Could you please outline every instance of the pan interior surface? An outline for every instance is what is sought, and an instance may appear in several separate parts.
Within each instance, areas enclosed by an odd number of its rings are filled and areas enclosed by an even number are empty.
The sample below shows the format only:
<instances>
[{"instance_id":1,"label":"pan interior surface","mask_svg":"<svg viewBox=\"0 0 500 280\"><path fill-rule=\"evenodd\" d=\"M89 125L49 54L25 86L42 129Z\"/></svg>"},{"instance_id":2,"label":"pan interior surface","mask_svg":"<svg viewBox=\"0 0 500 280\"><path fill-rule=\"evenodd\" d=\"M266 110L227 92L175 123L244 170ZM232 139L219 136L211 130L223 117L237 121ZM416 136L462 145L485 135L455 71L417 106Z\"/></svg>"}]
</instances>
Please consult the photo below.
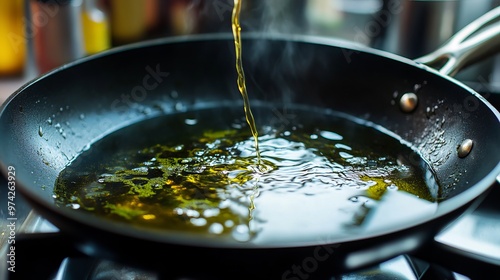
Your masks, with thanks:
<instances>
[{"instance_id":1,"label":"pan interior surface","mask_svg":"<svg viewBox=\"0 0 500 280\"><path fill-rule=\"evenodd\" d=\"M161 116L129 126L107 136L86 149L60 173L54 188L56 206L90 213L116 222L150 230L194 234L207 238L276 246L291 244L311 243L320 238L344 237L390 228L400 224L419 220L434 213L437 207L439 186L427 164L408 143L364 121L334 111L295 105L286 109L291 122L285 122L275 114L278 104L256 104L255 116L265 125L260 127L259 138L261 157L259 162L250 130L241 114L242 105L236 102L229 106L220 106Z\"/></svg>"}]
</instances>

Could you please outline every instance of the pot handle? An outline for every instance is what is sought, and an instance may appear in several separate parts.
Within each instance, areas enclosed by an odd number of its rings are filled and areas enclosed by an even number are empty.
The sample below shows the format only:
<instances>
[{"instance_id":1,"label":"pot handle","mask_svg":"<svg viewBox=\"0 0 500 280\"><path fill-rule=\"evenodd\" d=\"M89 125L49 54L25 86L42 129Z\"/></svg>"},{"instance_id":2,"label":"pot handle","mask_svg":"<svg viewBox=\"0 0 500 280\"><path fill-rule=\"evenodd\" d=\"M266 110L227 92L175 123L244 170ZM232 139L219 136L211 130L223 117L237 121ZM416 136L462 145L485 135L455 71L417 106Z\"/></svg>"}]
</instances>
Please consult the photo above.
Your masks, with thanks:
<instances>
[{"instance_id":1,"label":"pot handle","mask_svg":"<svg viewBox=\"0 0 500 280\"><path fill-rule=\"evenodd\" d=\"M444 75L454 76L458 71L495 53L499 52L500 48L500 7L497 7L472 22L458 32L453 36L442 46L433 52L414 60L417 62L422 63L434 68Z\"/></svg>"}]
</instances>

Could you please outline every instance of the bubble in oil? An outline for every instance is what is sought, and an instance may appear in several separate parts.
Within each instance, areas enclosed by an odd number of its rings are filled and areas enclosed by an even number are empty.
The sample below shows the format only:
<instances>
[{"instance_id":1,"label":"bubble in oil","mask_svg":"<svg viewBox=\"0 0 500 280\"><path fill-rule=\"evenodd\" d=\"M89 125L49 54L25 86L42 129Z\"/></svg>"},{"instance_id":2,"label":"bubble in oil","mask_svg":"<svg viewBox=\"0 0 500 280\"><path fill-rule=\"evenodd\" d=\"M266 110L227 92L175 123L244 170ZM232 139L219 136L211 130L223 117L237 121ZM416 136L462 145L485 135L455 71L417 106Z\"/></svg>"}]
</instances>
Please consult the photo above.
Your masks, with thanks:
<instances>
[{"instance_id":1,"label":"bubble in oil","mask_svg":"<svg viewBox=\"0 0 500 280\"><path fill-rule=\"evenodd\" d=\"M342 136L334 132L330 131L320 131L319 135L320 134L323 138L330 140L342 140L343 138Z\"/></svg>"},{"instance_id":2,"label":"bubble in oil","mask_svg":"<svg viewBox=\"0 0 500 280\"><path fill-rule=\"evenodd\" d=\"M209 226L209 233L214 234L221 234L224 230L224 226L219 223L214 223Z\"/></svg>"},{"instance_id":3,"label":"bubble in oil","mask_svg":"<svg viewBox=\"0 0 500 280\"><path fill-rule=\"evenodd\" d=\"M342 158L346 159L353 158L353 155L350 154L346 152L339 152L339 154Z\"/></svg>"},{"instance_id":4,"label":"bubble in oil","mask_svg":"<svg viewBox=\"0 0 500 280\"><path fill-rule=\"evenodd\" d=\"M354 196L348 199L348 200L355 203L359 202L359 197L358 196Z\"/></svg>"},{"instance_id":5,"label":"bubble in oil","mask_svg":"<svg viewBox=\"0 0 500 280\"><path fill-rule=\"evenodd\" d=\"M81 205L76 203L73 203L66 206L69 207L73 209L78 209L82 206Z\"/></svg>"},{"instance_id":6,"label":"bubble in oil","mask_svg":"<svg viewBox=\"0 0 500 280\"><path fill-rule=\"evenodd\" d=\"M220 209L216 208L212 208L214 209L207 209L203 212L203 216L206 218L215 217L219 215L220 213Z\"/></svg>"},{"instance_id":7,"label":"bubble in oil","mask_svg":"<svg viewBox=\"0 0 500 280\"><path fill-rule=\"evenodd\" d=\"M353 149L349 146L341 143L337 143L336 142L335 147L339 149L342 149L350 151Z\"/></svg>"},{"instance_id":8,"label":"bubble in oil","mask_svg":"<svg viewBox=\"0 0 500 280\"><path fill-rule=\"evenodd\" d=\"M399 189L398 188L396 185L392 184L390 184L387 188L387 190L391 191L395 191Z\"/></svg>"},{"instance_id":9,"label":"bubble in oil","mask_svg":"<svg viewBox=\"0 0 500 280\"><path fill-rule=\"evenodd\" d=\"M236 240L241 242L245 242L250 240L251 238L251 234L250 230L248 226L244 224L240 224L233 228L232 233L232 237Z\"/></svg>"},{"instance_id":10,"label":"bubble in oil","mask_svg":"<svg viewBox=\"0 0 500 280\"><path fill-rule=\"evenodd\" d=\"M198 120L196 119L185 119L185 124L189 125L193 126L191 125L196 125L198 122Z\"/></svg>"},{"instance_id":11,"label":"bubble in oil","mask_svg":"<svg viewBox=\"0 0 500 280\"><path fill-rule=\"evenodd\" d=\"M200 217L200 213L198 211L190 209L188 209L184 212L188 217L192 217L196 218Z\"/></svg>"},{"instance_id":12,"label":"bubble in oil","mask_svg":"<svg viewBox=\"0 0 500 280\"><path fill-rule=\"evenodd\" d=\"M194 226L205 226L207 224L207 220L203 218L191 218L190 221Z\"/></svg>"}]
</instances>

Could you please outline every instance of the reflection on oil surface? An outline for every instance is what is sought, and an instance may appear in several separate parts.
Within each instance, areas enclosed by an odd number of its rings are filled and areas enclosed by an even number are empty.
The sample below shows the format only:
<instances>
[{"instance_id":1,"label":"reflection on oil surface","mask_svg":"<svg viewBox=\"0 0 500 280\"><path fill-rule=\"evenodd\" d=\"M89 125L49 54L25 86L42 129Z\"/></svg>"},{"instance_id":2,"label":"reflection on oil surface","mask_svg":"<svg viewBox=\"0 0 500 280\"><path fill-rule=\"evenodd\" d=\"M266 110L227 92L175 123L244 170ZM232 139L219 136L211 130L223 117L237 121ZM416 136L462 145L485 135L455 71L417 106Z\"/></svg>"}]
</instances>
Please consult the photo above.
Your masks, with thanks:
<instances>
[{"instance_id":1,"label":"reflection on oil surface","mask_svg":"<svg viewBox=\"0 0 500 280\"><path fill-rule=\"evenodd\" d=\"M252 136L237 106L198 110L155 118L122 129L98 141L61 172L54 188L57 206L73 208L77 211L85 211L117 221L160 230L184 231L262 244L296 241L315 241L321 236L331 237L354 234L359 231L372 230L431 213L435 210L438 188L432 174L423 161L415 162L415 152L399 140L371 126L330 111L308 108L289 110L295 116L293 124L280 123L269 108L262 106L256 107L256 114L263 123L259 139L261 162L257 160Z\"/></svg>"}]
</instances>

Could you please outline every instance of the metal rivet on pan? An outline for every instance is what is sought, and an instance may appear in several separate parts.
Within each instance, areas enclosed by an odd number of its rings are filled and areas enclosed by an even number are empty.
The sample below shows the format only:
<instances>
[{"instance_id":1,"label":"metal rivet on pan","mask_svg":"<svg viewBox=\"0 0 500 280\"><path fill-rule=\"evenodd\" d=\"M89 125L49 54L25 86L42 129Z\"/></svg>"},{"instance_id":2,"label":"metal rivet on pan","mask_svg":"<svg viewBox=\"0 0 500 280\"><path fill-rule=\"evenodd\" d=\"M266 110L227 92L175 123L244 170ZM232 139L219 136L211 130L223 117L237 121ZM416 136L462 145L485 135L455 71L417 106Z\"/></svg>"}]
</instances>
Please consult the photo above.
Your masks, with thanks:
<instances>
[{"instance_id":1,"label":"metal rivet on pan","mask_svg":"<svg viewBox=\"0 0 500 280\"><path fill-rule=\"evenodd\" d=\"M457 150L459 158L463 158L467 156L468 156L472 149L473 145L473 141L470 139L466 139L458 146L458 150Z\"/></svg>"},{"instance_id":2,"label":"metal rivet on pan","mask_svg":"<svg viewBox=\"0 0 500 280\"><path fill-rule=\"evenodd\" d=\"M403 94L400 100L400 107L402 111L408 113L413 111L416 107L418 102L418 98L416 94L411 92Z\"/></svg>"}]
</instances>

